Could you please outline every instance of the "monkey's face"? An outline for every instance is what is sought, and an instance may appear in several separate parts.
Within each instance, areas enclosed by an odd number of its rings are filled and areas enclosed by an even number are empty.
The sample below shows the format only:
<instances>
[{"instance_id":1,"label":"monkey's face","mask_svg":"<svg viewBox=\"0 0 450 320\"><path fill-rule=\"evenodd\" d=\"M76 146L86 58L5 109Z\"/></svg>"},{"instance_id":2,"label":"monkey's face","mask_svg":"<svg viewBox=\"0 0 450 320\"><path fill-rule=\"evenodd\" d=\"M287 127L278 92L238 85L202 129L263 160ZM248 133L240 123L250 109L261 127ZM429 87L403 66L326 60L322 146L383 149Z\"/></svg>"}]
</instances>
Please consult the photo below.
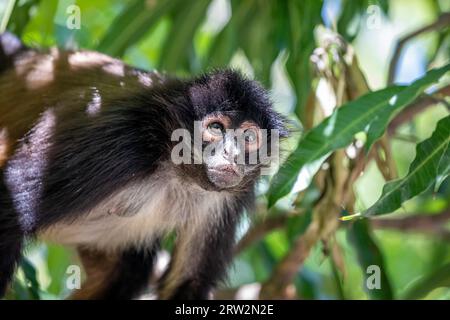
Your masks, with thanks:
<instances>
[{"instance_id":1,"label":"monkey's face","mask_svg":"<svg viewBox=\"0 0 450 320\"><path fill-rule=\"evenodd\" d=\"M196 149L194 140L194 163L199 164L209 188L223 190L240 190L251 187L261 173L261 169L269 165L278 154L278 139L287 136L287 131L284 125L284 119L274 111L266 92L257 82L246 79L236 72L232 71L220 71L202 77L193 81L189 87L189 94L191 105L195 112L194 137L201 137L201 147ZM198 172L199 166L195 166Z\"/></svg>"},{"instance_id":2,"label":"monkey's face","mask_svg":"<svg viewBox=\"0 0 450 320\"><path fill-rule=\"evenodd\" d=\"M262 131L258 124L253 121L245 121L234 125L231 117L225 114L218 114L206 116L201 123L201 127L203 146L203 157L206 174L210 182L220 189L234 187L240 184L245 177L251 174L258 174L258 170L261 163L258 157L258 152L261 147L263 142Z\"/></svg>"}]
</instances>

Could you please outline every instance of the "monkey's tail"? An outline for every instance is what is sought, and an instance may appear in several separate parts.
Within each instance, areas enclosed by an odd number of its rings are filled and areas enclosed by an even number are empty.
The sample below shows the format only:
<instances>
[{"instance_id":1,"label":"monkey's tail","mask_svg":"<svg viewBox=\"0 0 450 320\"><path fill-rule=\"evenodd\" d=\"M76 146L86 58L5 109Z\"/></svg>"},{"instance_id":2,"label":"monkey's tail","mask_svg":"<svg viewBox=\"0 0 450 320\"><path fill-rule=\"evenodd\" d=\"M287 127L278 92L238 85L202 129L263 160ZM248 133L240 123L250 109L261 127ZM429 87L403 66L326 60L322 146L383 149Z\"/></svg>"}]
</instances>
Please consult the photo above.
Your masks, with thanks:
<instances>
[{"instance_id":1,"label":"monkey's tail","mask_svg":"<svg viewBox=\"0 0 450 320\"><path fill-rule=\"evenodd\" d=\"M14 210L12 201L4 182L3 175L0 170L0 298L5 295L8 285L12 278L17 265L21 257L22 248L24 239L24 234L20 225L17 215Z\"/></svg>"}]
</instances>

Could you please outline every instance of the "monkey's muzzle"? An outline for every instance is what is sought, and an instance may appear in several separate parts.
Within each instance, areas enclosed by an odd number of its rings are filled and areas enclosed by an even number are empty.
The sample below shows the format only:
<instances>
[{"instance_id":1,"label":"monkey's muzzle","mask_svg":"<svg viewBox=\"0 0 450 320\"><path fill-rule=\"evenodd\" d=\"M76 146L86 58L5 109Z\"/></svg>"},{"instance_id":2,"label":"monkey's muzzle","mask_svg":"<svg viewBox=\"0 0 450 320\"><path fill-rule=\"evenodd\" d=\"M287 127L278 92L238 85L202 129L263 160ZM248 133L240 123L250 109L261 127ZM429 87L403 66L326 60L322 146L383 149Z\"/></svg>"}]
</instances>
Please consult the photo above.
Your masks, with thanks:
<instances>
[{"instance_id":1,"label":"monkey's muzzle","mask_svg":"<svg viewBox=\"0 0 450 320\"><path fill-rule=\"evenodd\" d=\"M210 167L207 170L207 175L209 180L215 185L220 188L229 188L238 185L241 181L243 177L243 174L238 166L234 165L220 165L222 166Z\"/></svg>"}]
</instances>

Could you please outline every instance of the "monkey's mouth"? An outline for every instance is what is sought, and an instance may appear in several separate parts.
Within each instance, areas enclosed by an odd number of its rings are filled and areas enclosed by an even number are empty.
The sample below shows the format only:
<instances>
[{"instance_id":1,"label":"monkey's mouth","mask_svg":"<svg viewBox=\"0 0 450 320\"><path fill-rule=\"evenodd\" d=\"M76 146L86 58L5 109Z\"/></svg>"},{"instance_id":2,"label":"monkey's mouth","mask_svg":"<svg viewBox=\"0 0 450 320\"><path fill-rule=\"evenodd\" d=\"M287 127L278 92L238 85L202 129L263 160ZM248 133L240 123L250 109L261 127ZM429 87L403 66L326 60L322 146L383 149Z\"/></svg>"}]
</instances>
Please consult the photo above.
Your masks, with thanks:
<instances>
[{"instance_id":1,"label":"monkey's mouth","mask_svg":"<svg viewBox=\"0 0 450 320\"><path fill-rule=\"evenodd\" d=\"M208 179L215 185L220 188L227 188L232 187L237 185L242 181L243 175L237 166L229 165L225 165L221 166L213 167L208 167L207 172Z\"/></svg>"}]
</instances>

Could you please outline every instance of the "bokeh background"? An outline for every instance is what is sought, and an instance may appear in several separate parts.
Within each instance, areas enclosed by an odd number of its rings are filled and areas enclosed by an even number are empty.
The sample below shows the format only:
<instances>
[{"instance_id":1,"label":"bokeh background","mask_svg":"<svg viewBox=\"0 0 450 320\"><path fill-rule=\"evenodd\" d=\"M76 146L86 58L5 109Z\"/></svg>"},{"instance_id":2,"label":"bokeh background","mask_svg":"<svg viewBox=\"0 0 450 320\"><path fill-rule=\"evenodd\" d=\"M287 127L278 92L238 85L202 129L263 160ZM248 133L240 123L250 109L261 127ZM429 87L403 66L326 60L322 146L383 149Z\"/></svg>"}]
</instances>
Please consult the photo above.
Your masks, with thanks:
<instances>
[{"instance_id":1,"label":"bokeh background","mask_svg":"<svg viewBox=\"0 0 450 320\"><path fill-rule=\"evenodd\" d=\"M295 133L286 143L284 156L294 149L304 132L315 126L338 106L370 90L377 90L392 84L407 84L424 75L426 70L448 64L450 35L449 22L450 2L434 0L357 1L343 0L312 1L286 0L275 1L265 0L95 0L0 0L0 26L16 34L29 46L40 48L55 46L68 49L84 49L97 50L122 59L131 65L148 70L155 69L183 76L201 73L212 68L229 66L240 70L249 77L257 79L269 89L276 109L291 118ZM336 216L328 217L336 223L305 247L305 235L316 213L317 204L324 191L320 173L312 181L301 174L294 189L268 210L266 195L271 178L265 176L258 189L259 196L258 209L241 224L237 241L241 242L227 281L217 292L217 298L254 298L260 297L311 299L372 299L387 298L450 299L450 232L449 225L450 185L447 177L436 192L428 191L406 202L392 215L379 222L369 222L360 234L351 227L351 223L339 222ZM362 211L379 199L385 181L405 175L416 152L416 144L432 135L438 121L449 114L449 99L445 95L397 122L382 139L388 146L378 145L386 154L366 160L364 168L351 183L352 202L340 203L341 210L350 213ZM66 297L67 292L67 266L78 263L74 251L53 244L31 243L8 299L52 299ZM296 260L295 271L286 285L277 282L276 277L285 258L295 252L303 256ZM367 289L367 259L380 266L382 274L381 289ZM354 94L341 94L341 85L349 89L349 81L354 81ZM406 36L397 60L393 61L396 45ZM343 161L352 162L351 149L346 148ZM75 23L79 13L80 28L69 29L67 23ZM355 72L348 76L346 66ZM385 222L392 216L397 222Z\"/></svg>"}]
</instances>

